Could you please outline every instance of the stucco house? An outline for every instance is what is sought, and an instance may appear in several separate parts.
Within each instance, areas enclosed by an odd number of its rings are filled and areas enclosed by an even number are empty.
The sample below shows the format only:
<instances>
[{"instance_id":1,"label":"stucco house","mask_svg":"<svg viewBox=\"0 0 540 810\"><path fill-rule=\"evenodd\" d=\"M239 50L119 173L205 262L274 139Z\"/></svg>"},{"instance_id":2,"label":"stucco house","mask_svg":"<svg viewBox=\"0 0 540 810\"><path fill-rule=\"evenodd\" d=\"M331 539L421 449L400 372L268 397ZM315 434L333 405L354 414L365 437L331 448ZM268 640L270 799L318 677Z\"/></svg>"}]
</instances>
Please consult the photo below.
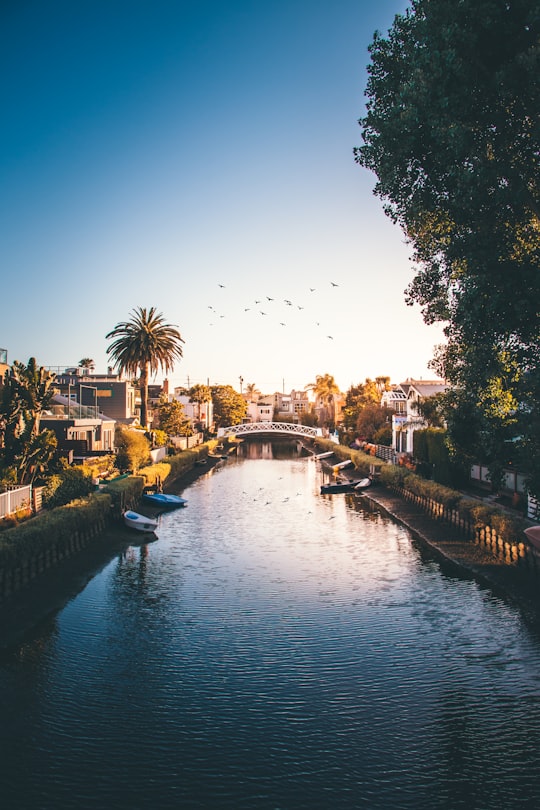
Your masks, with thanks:
<instances>
[{"instance_id":1,"label":"stucco house","mask_svg":"<svg viewBox=\"0 0 540 810\"><path fill-rule=\"evenodd\" d=\"M398 453L404 453L413 454L413 435L415 430L427 427L426 422L418 411L418 404L430 397L447 390L448 386L443 380L415 380L409 378L402 383L383 393L381 400L381 406L385 405L395 411L392 417L392 448Z\"/></svg>"}]
</instances>

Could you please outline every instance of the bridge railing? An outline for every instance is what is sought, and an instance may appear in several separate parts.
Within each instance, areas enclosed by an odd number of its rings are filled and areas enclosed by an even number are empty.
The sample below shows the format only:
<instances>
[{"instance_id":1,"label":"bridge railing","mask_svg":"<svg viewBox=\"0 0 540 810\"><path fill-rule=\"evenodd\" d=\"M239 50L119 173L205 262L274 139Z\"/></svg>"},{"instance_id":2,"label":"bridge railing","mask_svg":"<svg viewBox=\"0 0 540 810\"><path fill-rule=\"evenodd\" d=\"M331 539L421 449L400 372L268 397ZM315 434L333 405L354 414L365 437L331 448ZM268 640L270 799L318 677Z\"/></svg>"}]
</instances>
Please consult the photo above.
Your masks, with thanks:
<instances>
[{"instance_id":1,"label":"bridge railing","mask_svg":"<svg viewBox=\"0 0 540 810\"><path fill-rule=\"evenodd\" d=\"M226 427L222 427L218 429L218 438L229 436L240 436L254 434L266 434L270 433L281 434L290 434L300 436L306 436L312 438L322 437L322 429L299 424L280 422L262 421L264 422L252 422Z\"/></svg>"}]
</instances>

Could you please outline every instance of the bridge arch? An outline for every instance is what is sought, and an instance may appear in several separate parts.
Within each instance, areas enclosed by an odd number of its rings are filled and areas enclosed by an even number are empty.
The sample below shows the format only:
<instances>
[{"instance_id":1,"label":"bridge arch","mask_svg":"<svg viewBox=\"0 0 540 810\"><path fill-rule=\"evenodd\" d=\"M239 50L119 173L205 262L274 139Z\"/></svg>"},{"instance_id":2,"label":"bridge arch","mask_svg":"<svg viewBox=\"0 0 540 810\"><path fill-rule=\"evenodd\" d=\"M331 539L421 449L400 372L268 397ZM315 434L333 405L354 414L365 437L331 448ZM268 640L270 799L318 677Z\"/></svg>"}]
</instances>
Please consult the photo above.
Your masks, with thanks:
<instances>
[{"instance_id":1,"label":"bridge arch","mask_svg":"<svg viewBox=\"0 0 540 810\"><path fill-rule=\"evenodd\" d=\"M281 422L262 421L258 422L245 423L227 427L222 427L218 429L218 438L224 438L233 436L238 437L261 434L272 434L289 435L313 438L321 438L323 434L321 428L310 427L305 425Z\"/></svg>"}]
</instances>

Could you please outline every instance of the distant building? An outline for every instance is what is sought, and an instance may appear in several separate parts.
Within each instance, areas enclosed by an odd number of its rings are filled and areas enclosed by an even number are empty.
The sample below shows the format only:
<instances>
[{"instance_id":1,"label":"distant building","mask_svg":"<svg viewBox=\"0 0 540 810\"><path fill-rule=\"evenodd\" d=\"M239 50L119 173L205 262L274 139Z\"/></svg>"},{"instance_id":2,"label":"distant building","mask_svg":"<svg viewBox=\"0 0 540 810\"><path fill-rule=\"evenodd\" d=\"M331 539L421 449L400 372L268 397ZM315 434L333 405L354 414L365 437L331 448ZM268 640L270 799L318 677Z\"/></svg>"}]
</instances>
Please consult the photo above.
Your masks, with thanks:
<instances>
[{"instance_id":1,"label":"distant building","mask_svg":"<svg viewBox=\"0 0 540 810\"><path fill-rule=\"evenodd\" d=\"M73 397L68 398L59 394L54 397L49 411L44 412L40 420L41 428L52 430L56 435L59 453L68 457L70 461L79 461L88 457L114 452L115 420L100 413L95 406L84 406Z\"/></svg>"},{"instance_id":2,"label":"distant building","mask_svg":"<svg viewBox=\"0 0 540 810\"><path fill-rule=\"evenodd\" d=\"M293 389L290 394L276 392L273 396L273 403L274 417L279 420L294 423L300 422L302 415L309 412L311 405L308 395L305 391L297 391Z\"/></svg>"},{"instance_id":3,"label":"distant building","mask_svg":"<svg viewBox=\"0 0 540 810\"><path fill-rule=\"evenodd\" d=\"M199 424L203 430L212 430L214 425L214 413L212 400L200 403L191 401L189 395L185 393L185 388L174 388L173 398L182 404L185 416L191 423L194 430L197 431Z\"/></svg>"},{"instance_id":4,"label":"distant building","mask_svg":"<svg viewBox=\"0 0 540 810\"><path fill-rule=\"evenodd\" d=\"M69 398L76 398L80 405L97 408L115 421L124 424L138 424L140 415L140 395L138 387L130 380L126 380L109 369L108 375L90 374L81 368L70 368L61 373L57 373L55 384L62 394Z\"/></svg>"},{"instance_id":5,"label":"distant building","mask_svg":"<svg viewBox=\"0 0 540 810\"><path fill-rule=\"evenodd\" d=\"M8 361L8 353L6 349L0 348L0 388L2 385L4 376L6 372L9 368Z\"/></svg>"},{"instance_id":6,"label":"distant building","mask_svg":"<svg viewBox=\"0 0 540 810\"><path fill-rule=\"evenodd\" d=\"M413 435L415 430L421 429L427 426L426 422L418 411L418 404L430 397L446 391L448 387L444 381L440 380L427 381L421 380L414 380L410 378L382 394L381 405L386 405L395 411L392 420L392 446L395 452L413 454Z\"/></svg>"}]
</instances>

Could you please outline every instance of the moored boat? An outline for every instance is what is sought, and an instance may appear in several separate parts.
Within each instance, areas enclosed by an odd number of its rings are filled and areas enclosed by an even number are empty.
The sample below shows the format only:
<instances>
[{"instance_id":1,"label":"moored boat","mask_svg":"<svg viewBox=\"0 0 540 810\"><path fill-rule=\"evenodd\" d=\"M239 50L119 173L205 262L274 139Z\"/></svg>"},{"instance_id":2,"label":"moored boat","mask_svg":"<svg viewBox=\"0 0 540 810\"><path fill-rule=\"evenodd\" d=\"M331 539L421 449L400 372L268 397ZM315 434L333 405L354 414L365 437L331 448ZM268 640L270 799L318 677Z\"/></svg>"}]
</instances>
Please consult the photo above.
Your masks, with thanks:
<instances>
[{"instance_id":1,"label":"moored boat","mask_svg":"<svg viewBox=\"0 0 540 810\"><path fill-rule=\"evenodd\" d=\"M140 532L151 533L155 531L158 525L158 521L128 509L123 515L124 521L127 526Z\"/></svg>"},{"instance_id":2,"label":"moored boat","mask_svg":"<svg viewBox=\"0 0 540 810\"><path fill-rule=\"evenodd\" d=\"M144 493L142 496L142 500L148 503L161 508L169 508L167 509L182 507L187 504L187 500L176 495L165 493Z\"/></svg>"},{"instance_id":3,"label":"moored boat","mask_svg":"<svg viewBox=\"0 0 540 810\"><path fill-rule=\"evenodd\" d=\"M524 532L529 542L536 550L540 551L540 525L530 527L524 530Z\"/></svg>"},{"instance_id":4,"label":"moored boat","mask_svg":"<svg viewBox=\"0 0 540 810\"><path fill-rule=\"evenodd\" d=\"M334 494L339 493L352 492L355 488L356 482L352 481L345 482L337 482L326 484L321 485L320 490L321 494Z\"/></svg>"},{"instance_id":5,"label":"moored boat","mask_svg":"<svg viewBox=\"0 0 540 810\"><path fill-rule=\"evenodd\" d=\"M354 489L356 491L368 488L372 483L372 478L368 476L355 484Z\"/></svg>"}]
</instances>

